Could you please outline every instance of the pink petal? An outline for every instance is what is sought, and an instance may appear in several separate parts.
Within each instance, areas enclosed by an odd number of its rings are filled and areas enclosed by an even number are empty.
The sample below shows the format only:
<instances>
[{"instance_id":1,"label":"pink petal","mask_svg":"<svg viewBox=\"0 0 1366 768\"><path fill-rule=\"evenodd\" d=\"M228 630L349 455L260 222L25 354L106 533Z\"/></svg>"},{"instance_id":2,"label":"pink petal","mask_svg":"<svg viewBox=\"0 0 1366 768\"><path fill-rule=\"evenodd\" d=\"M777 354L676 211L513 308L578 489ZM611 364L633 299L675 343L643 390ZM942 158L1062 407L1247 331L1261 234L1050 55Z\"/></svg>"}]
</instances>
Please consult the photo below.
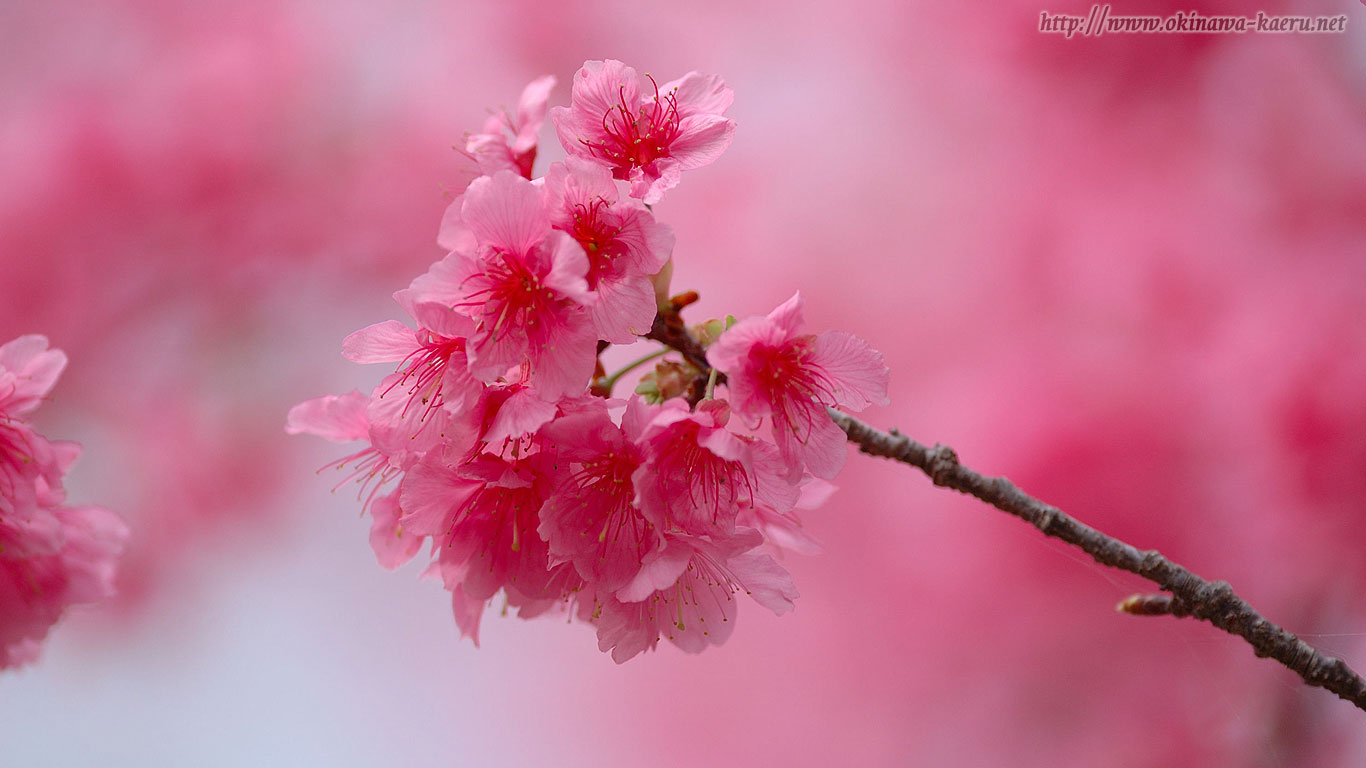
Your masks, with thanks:
<instances>
[{"instance_id":1,"label":"pink petal","mask_svg":"<svg viewBox=\"0 0 1366 768\"><path fill-rule=\"evenodd\" d=\"M463 195L454 200L445 210L438 233L437 244L447 251L459 251L469 253L474 251L477 245L474 235L464 223L460 216L464 200Z\"/></svg>"},{"instance_id":2,"label":"pink petal","mask_svg":"<svg viewBox=\"0 0 1366 768\"><path fill-rule=\"evenodd\" d=\"M872 348L861 338L843 331L828 331L817 336L811 359L812 365L818 365L834 385L836 405L860 410L869 405L886 405L889 401L887 394L890 374L881 354Z\"/></svg>"},{"instance_id":3,"label":"pink petal","mask_svg":"<svg viewBox=\"0 0 1366 768\"><path fill-rule=\"evenodd\" d=\"M545 75L534 80L524 88L519 101L516 118L517 135L512 145L512 149L517 152L524 152L536 145L539 131L545 119L550 94L557 82L557 78L552 75Z\"/></svg>"},{"instance_id":4,"label":"pink petal","mask_svg":"<svg viewBox=\"0 0 1366 768\"><path fill-rule=\"evenodd\" d=\"M580 310L567 318L563 325L552 328L544 338L539 348L532 350L533 357L532 380L541 397L553 401L565 397L579 394L586 388L593 373L597 358L596 347L597 336L587 315Z\"/></svg>"},{"instance_id":5,"label":"pink petal","mask_svg":"<svg viewBox=\"0 0 1366 768\"><path fill-rule=\"evenodd\" d=\"M400 361L406 358L418 348L414 331L401 323L393 320L388 320L360 329L345 338L342 345L343 355L351 361L363 364Z\"/></svg>"},{"instance_id":6,"label":"pink petal","mask_svg":"<svg viewBox=\"0 0 1366 768\"><path fill-rule=\"evenodd\" d=\"M642 603L622 603L609 597L603 604L600 617L596 620L599 651L610 651L613 661L619 665L644 651L654 649L659 639L658 623L649 618L652 608Z\"/></svg>"},{"instance_id":7,"label":"pink petal","mask_svg":"<svg viewBox=\"0 0 1366 768\"><path fill-rule=\"evenodd\" d=\"M670 155L680 163L682 170L692 170L708 165L716 160L732 142L736 125L734 121L717 115L694 115L682 119L679 124L679 135L669 147Z\"/></svg>"},{"instance_id":8,"label":"pink petal","mask_svg":"<svg viewBox=\"0 0 1366 768\"><path fill-rule=\"evenodd\" d=\"M618 344L632 344L640 336L649 332L657 311L653 284L643 275L629 275L614 279L605 279L599 282L588 311L599 339Z\"/></svg>"},{"instance_id":9,"label":"pink petal","mask_svg":"<svg viewBox=\"0 0 1366 768\"><path fill-rule=\"evenodd\" d=\"M66 573L67 583L63 600L73 603L90 603L100 601L114 594L114 578L118 559L129 533L127 525L114 513L102 507L86 506L71 508L60 508L56 512L62 522L65 542L61 558Z\"/></svg>"},{"instance_id":10,"label":"pink petal","mask_svg":"<svg viewBox=\"0 0 1366 768\"><path fill-rule=\"evenodd\" d=\"M664 192L678 185L684 169L680 161L673 157L664 157L656 160L647 168L632 167L629 177L629 194L633 197L639 199L646 205L656 205L662 200Z\"/></svg>"},{"instance_id":11,"label":"pink petal","mask_svg":"<svg viewBox=\"0 0 1366 768\"><path fill-rule=\"evenodd\" d=\"M466 596L462 588L457 585L452 590L452 601L453 615L462 637L469 637L477 649L479 646L479 632L482 615L485 607L485 602L481 600L473 600Z\"/></svg>"},{"instance_id":12,"label":"pink petal","mask_svg":"<svg viewBox=\"0 0 1366 768\"><path fill-rule=\"evenodd\" d=\"M752 317L741 321L725 331L707 351L707 360L714 367L728 375L729 398L738 412L749 418L757 418L769 415L773 404L762 397L754 379L755 373L750 371L750 354L756 345L779 346L784 343L786 335L775 322L768 317Z\"/></svg>"},{"instance_id":13,"label":"pink petal","mask_svg":"<svg viewBox=\"0 0 1366 768\"><path fill-rule=\"evenodd\" d=\"M0 391L10 390L0 397L0 403L11 416L21 415L34 409L48 393L54 385L67 364L67 357L61 350L48 350L48 340L44 335L23 335L0 347L0 381L6 384L0 387Z\"/></svg>"},{"instance_id":14,"label":"pink petal","mask_svg":"<svg viewBox=\"0 0 1366 768\"><path fill-rule=\"evenodd\" d=\"M673 91L680 115L685 117L695 114L722 114L732 105L734 98L734 90L724 85L722 78L714 75L706 75L693 71L678 79L660 86L661 95Z\"/></svg>"},{"instance_id":15,"label":"pink petal","mask_svg":"<svg viewBox=\"0 0 1366 768\"><path fill-rule=\"evenodd\" d=\"M726 563L736 578L756 602L780 615L795 608L794 601L799 595L789 573L770 556L757 553L748 553L733 557Z\"/></svg>"},{"instance_id":16,"label":"pink petal","mask_svg":"<svg viewBox=\"0 0 1366 768\"><path fill-rule=\"evenodd\" d=\"M657 591L666 589L673 586L685 571L695 552L692 547L675 538L666 538L665 546L653 557L642 563L640 570L633 579L615 593L616 598L624 602L638 602L644 600Z\"/></svg>"},{"instance_id":17,"label":"pink petal","mask_svg":"<svg viewBox=\"0 0 1366 768\"><path fill-rule=\"evenodd\" d=\"M679 581L680 589L671 594L665 593L667 600L665 605L656 609L666 614L666 623L661 629L666 637L676 646L687 653L700 653L710 646L723 644L733 632L738 611L738 602L728 585L710 583L688 571Z\"/></svg>"},{"instance_id":18,"label":"pink petal","mask_svg":"<svg viewBox=\"0 0 1366 768\"><path fill-rule=\"evenodd\" d=\"M580 304L588 304L589 296L586 278L588 267L588 258L579 243L566 233L557 230L550 233L546 241L547 251L550 258L549 270L543 280L544 285L563 297Z\"/></svg>"},{"instance_id":19,"label":"pink petal","mask_svg":"<svg viewBox=\"0 0 1366 768\"><path fill-rule=\"evenodd\" d=\"M330 395L312 399L294 406L288 413L286 428L287 434L312 434L336 442L344 442L367 439L368 433L367 409L370 399L357 390L341 395Z\"/></svg>"},{"instance_id":20,"label":"pink petal","mask_svg":"<svg viewBox=\"0 0 1366 768\"><path fill-rule=\"evenodd\" d=\"M655 408L638 395L632 394L628 400L626 408L621 418L621 428L627 439L633 442L639 441L655 413Z\"/></svg>"},{"instance_id":21,"label":"pink petal","mask_svg":"<svg viewBox=\"0 0 1366 768\"><path fill-rule=\"evenodd\" d=\"M570 155L564 161L552 164L544 177L547 203L554 223L565 228L571 227L577 206L589 207L598 199L614 205L618 198L617 188L607 167L580 156Z\"/></svg>"},{"instance_id":22,"label":"pink petal","mask_svg":"<svg viewBox=\"0 0 1366 768\"><path fill-rule=\"evenodd\" d=\"M606 113L624 103L628 109L634 110L639 106L640 96L637 72L619 61L610 59L603 61L587 61L574 75L571 92L571 107L576 119L585 127L600 127ZM573 154L577 150L566 143L565 150ZM584 149L579 145L578 150Z\"/></svg>"},{"instance_id":23,"label":"pink petal","mask_svg":"<svg viewBox=\"0 0 1366 768\"><path fill-rule=\"evenodd\" d=\"M411 531L405 532L400 519L401 513L398 503L398 493L393 493L376 498L370 506L372 523L369 540L380 566L388 570L393 570L412 559L421 548L425 538Z\"/></svg>"},{"instance_id":24,"label":"pink petal","mask_svg":"<svg viewBox=\"0 0 1366 768\"><path fill-rule=\"evenodd\" d=\"M404 476L399 489L399 503L403 513L400 520L405 530L419 536L437 536L445 533L448 527L447 518L482 487L483 483L465 478L438 460L433 459L423 461L415 466Z\"/></svg>"},{"instance_id":25,"label":"pink petal","mask_svg":"<svg viewBox=\"0 0 1366 768\"><path fill-rule=\"evenodd\" d=\"M464 284L472 274L478 273L480 267L477 257L471 252L454 251L442 259L432 264L427 271L413 280L408 290L394 293L395 300L412 314L412 307L424 303L433 303L450 306L464 298L465 292Z\"/></svg>"},{"instance_id":26,"label":"pink petal","mask_svg":"<svg viewBox=\"0 0 1366 768\"><path fill-rule=\"evenodd\" d=\"M491 177L481 177L472 182L465 193L460 219L471 229L480 244L506 252L521 255L528 253L550 233L550 225L542 194L530 181L511 171L502 171Z\"/></svg>"},{"instance_id":27,"label":"pink petal","mask_svg":"<svg viewBox=\"0 0 1366 768\"><path fill-rule=\"evenodd\" d=\"M541 398L530 388L521 388L505 400L499 408L484 438L489 445L501 445L505 440L518 438L536 431L554 417L556 412L556 405Z\"/></svg>"},{"instance_id":28,"label":"pink petal","mask_svg":"<svg viewBox=\"0 0 1366 768\"><path fill-rule=\"evenodd\" d=\"M675 243L674 231L667 225L656 221L651 213L634 200L624 200L614 205L621 218L616 238L627 250L630 267L646 275L653 275L659 272L670 257Z\"/></svg>"},{"instance_id":29,"label":"pink petal","mask_svg":"<svg viewBox=\"0 0 1366 768\"><path fill-rule=\"evenodd\" d=\"M783 334L782 340L786 341L799 334L804 326L804 301L799 291L773 310L768 317Z\"/></svg>"},{"instance_id":30,"label":"pink petal","mask_svg":"<svg viewBox=\"0 0 1366 768\"><path fill-rule=\"evenodd\" d=\"M847 436L828 416L821 405L813 404L809 413L797 418L809 418L811 427L804 440L795 435L788 429L775 422L775 436L779 448L791 463L792 473L790 480L799 477L801 465L818 478L833 479L843 467L847 457Z\"/></svg>"}]
</instances>

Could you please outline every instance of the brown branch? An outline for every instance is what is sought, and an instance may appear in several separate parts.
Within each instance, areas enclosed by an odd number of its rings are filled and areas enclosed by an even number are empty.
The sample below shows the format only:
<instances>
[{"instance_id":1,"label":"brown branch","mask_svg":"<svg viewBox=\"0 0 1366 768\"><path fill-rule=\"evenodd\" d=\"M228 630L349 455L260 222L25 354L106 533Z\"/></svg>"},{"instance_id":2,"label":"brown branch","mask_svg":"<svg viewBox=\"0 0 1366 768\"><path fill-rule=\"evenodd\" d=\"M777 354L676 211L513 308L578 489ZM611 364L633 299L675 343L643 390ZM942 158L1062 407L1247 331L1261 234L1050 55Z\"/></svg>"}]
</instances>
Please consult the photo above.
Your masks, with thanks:
<instances>
[{"instance_id":1,"label":"brown branch","mask_svg":"<svg viewBox=\"0 0 1366 768\"><path fill-rule=\"evenodd\" d=\"M706 352L702 345L691 336L682 320L680 312L683 306L692 301L681 303L680 298L687 299L690 295L684 294L673 299L672 311L657 313L651 329L644 337L661 343L679 352L685 360L700 372L699 376L692 381L686 398L690 405L694 406L703 398L707 381L711 368L706 358ZM724 375L719 375L718 382L724 382ZM697 295L692 294L690 299L695 300Z\"/></svg>"},{"instance_id":2,"label":"brown branch","mask_svg":"<svg viewBox=\"0 0 1366 768\"><path fill-rule=\"evenodd\" d=\"M1029 496L1004 477L987 477L961 465L954 450L940 444L931 449L895 431L883 432L830 407L829 415L863 453L907 463L922 470L937 485L970 495L1033 525L1041 532L1082 549L1098 563L1133 573L1158 585L1167 595L1134 595L1121 602L1116 609L1134 615L1166 615L1197 618L1245 639L1258 657L1272 658L1299 675L1307 684L1328 690L1366 711L1366 681L1343 661L1321 653L1292 633L1266 619L1222 581L1209 582L1153 550L1141 550L1077 521L1057 508ZM647 337L673 348L702 372L687 400L694 406L701 397L698 387L711 371L702 346L690 335L682 321L680 311L687 304L675 301L671 312L659 312Z\"/></svg>"},{"instance_id":3,"label":"brown branch","mask_svg":"<svg viewBox=\"0 0 1366 768\"><path fill-rule=\"evenodd\" d=\"M1342 660L1321 653L1290 632L1264 618L1224 581L1209 582L1153 550L1142 550L1085 525L1052 506L1027 495L1005 477L987 477L961 465L953 449L940 445L930 448L895 432L882 432L846 414L830 409L831 417L864 453L896 460L921 469L935 484L972 496L1033 525L1043 533L1080 548L1100 564L1128 571L1155 583L1172 596L1135 595L1119 605L1122 611L1142 615L1192 616L1247 640L1258 657L1271 657L1299 675L1308 685L1325 688L1366 711L1366 682Z\"/></svg>"}]
</instances>

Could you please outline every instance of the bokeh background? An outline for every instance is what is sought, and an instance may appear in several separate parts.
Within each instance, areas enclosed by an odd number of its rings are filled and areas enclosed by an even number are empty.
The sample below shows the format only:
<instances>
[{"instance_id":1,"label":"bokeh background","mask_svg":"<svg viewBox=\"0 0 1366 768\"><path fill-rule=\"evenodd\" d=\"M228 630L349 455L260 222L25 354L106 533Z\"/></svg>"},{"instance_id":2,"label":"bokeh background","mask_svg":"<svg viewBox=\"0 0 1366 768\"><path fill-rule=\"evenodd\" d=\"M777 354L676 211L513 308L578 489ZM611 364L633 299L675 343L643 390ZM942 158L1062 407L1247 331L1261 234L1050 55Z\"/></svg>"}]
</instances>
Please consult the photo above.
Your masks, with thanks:
<instances>
[{"instance_id":1,"label":"bokeh background","mask_svg":"<svg viewBox=\"0 0 1366 768\"><path fill-rule=\"evenodd\" d=\"M1366 6L1353 0L1204 2L1199 12L1348 14L1346 35L1160 35L1066 39L1037 33L1040 10L1086 13L1087 4L1014 0L981 7L901 0L614 2L68 2L13 0L0 5L0 339L44 332L73 359L38 427L87 449L71 478L72 498L117 509L134 529L115 602L70 612L34 667L0 676L0 742L5 765L510 765L1358 766L1366 762L1366 717L1204 624L1116 615L1111 606L1146 584L1105 570L999 513L935 488L913 470L852 456L833 501L806 519L827 553L786 559L802 593L796 612L778 619L748 604L728 644L693 658L668 647L619 667L597 651L589 627L489 618L480 650L458 640L444 591L409 567L391 574L375 565L353 494L314 472L340 449L282 433L287 407L310 396L372 385L383 372L344 362L338 344L352 329L399 314L388 296L442 255L433 242L443 207L474 170L452 147L541 73L561 77L551 104L567 103L569 77L585 58L620 58L666 81L692 68L722 75L735 90L736 142L717 164L689 175L655 212L678 230L674 287L702 292L690 318L764 313L801 288L812 327L849 329L882 349L893 372L892 404L867 418L934 442L1141 547L1156 547L1205 576L1226 578L1269 617L1366 669ZM1175 13L1190 2L1117 3L1114 13ZM562 156L547 125L542 163Z\"/></svg>"}]
</instances>

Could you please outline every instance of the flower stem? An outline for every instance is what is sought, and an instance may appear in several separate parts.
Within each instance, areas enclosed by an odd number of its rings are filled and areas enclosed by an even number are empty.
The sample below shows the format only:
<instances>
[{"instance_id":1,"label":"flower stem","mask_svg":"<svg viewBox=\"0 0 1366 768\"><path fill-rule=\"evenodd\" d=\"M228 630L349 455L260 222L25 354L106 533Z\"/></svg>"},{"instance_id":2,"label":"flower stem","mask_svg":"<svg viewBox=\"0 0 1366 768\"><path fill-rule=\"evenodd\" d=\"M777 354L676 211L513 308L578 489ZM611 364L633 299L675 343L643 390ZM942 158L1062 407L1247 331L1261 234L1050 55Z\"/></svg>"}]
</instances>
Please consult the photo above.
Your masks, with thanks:
<instances>
[{"instance_id":1,"label":"flower stem","mask_svg":"<svg viewBox=\"0 0 1366 768\"><path fill-rule=\"evenodd\" d=\"M614 372L600 381L599 388L604 390L609 397L612 389L617 381L624 375L637 368L672 351L670 347L666 346L639 358L627 364L622 368Z\"/></svg>"}]
</instances>

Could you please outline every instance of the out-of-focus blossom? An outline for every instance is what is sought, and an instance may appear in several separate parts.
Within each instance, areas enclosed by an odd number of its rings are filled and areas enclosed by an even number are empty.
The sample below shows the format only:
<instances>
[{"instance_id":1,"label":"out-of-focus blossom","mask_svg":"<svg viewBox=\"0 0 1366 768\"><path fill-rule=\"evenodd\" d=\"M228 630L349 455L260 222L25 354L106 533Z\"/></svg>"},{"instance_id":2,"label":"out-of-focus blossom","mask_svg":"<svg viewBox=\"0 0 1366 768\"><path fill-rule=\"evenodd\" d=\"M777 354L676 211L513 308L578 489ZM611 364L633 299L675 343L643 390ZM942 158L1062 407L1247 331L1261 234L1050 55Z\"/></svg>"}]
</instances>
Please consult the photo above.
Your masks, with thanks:
<instances>
[{"instance_id":1,"label":"out-of-focus blossom","mask_svg":"<svg viewBox=\"0 0 1366 768\"><path fill-rule=\"evenodd\" d=\"M0 669L32 662L49 631L70 605L97 602L113 594L116 563L128 533L125 524L109 510L93 506L68 507L61 480L81 451L75 443L51 443L19 419L32 412L48 394L67 363L64 353L49 349L46 337L29 334L0 346Z\"/></svg>"},{"instance_id":2,"label":"out-of-focus blossom","mask_svg":"<svg viewBox=\"0 0 1366 768\"><path fill-rule=\"evenodd\" d=\"M521 96L514 116L502 110L488 119L481 133L471 135L466 142L466 151L474 156L483 175L492 175L502 170L513 171L530 180L537 153L538 134L545 118L549 96L557 81L554 76L546 75L528 83Z\"/></svg>"}]
</instances>

